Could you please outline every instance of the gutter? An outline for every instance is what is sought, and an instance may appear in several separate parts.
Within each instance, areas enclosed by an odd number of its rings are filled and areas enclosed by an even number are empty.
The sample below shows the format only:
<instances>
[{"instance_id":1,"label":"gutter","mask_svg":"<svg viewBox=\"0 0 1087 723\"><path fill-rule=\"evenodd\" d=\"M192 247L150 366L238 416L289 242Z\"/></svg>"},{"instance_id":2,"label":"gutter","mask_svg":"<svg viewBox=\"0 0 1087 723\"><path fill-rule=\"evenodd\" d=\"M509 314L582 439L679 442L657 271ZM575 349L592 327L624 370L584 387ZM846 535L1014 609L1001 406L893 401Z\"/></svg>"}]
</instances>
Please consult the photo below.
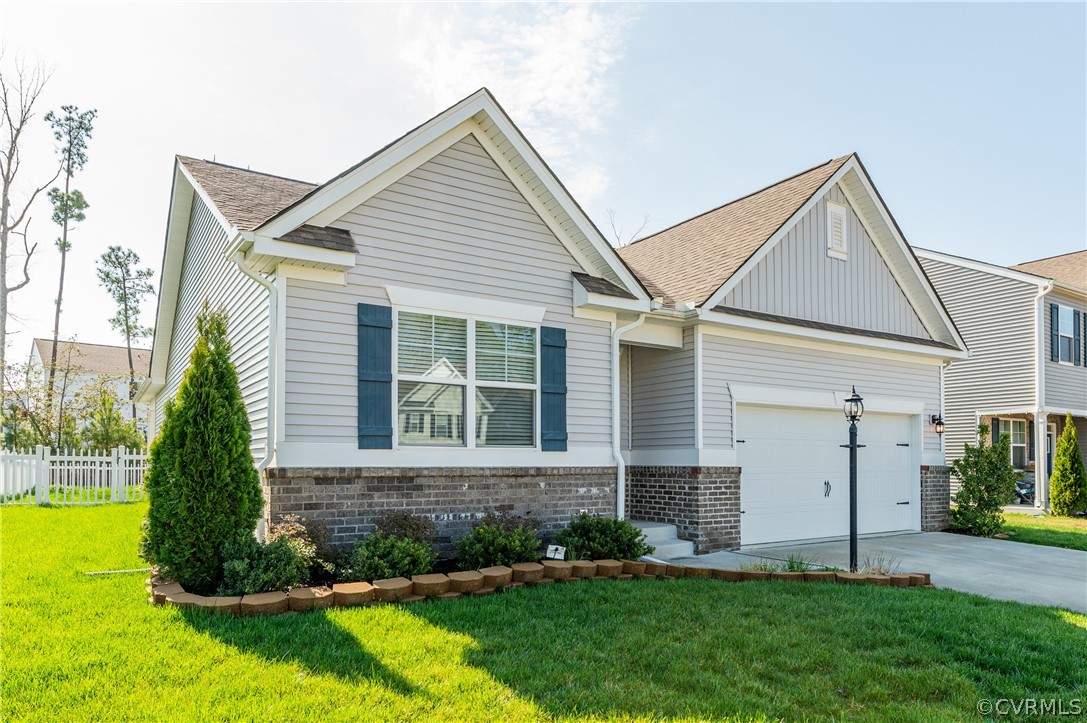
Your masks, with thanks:
<instances>
[{"instance_id":1,"label":"gutter","mask_svg":"<svg viewBox=\"0 0 1087 723\"><path fill-rule=\"evenodd\" d=\"M620 352L620 339L621 335L640 326L646 321L648 313L641 313L637 320L624 326L615 328L612 334L612 428L613 454L617 469L616 504L616 517L620 520L625 519L625 476L626 464L621 451L620 368L619 364Z\"/></svg>"},{"instance_id":2,"label":"gutter","mask_svg":"<svg viewBox=\"0 0 1087 723\"><path fill-rule=\"evenodd\" d=\"M267 416L265 454L256 466L259 473L268 467L275 453L276 427L276 366L278 294L276 286L262 275L256 272L246 264L245 253L236 246L233 255L234 263L241 272L264 288L269 294L268 386L266 408Z\"/></svg>"}]
</instances>

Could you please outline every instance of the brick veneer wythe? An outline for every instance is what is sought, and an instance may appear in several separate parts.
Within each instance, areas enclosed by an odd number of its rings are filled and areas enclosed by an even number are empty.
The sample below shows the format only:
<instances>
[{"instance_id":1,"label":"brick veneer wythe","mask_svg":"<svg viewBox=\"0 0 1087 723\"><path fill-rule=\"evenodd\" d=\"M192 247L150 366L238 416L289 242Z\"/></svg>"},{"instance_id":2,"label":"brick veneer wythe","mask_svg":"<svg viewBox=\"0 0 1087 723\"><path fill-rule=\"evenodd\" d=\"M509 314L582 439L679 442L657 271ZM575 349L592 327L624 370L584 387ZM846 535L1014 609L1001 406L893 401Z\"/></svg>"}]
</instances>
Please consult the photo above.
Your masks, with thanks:
<instances>
[{"instance_id":1,"label":"brick veneer wythe","mask_svg":"<svg viewBox=\"0 0 1087 723\"><path fill-rule=\"evenodd\" d=\"M693 542L697 554L737 548L740 543L740 467L689 467L631 466L627 469L626 512L631 519L675 524L679 538Z\"/></svg>"},{"instance_id":2,"label":"brick veneer wythe","mask_svg":"<svg viewBox=\"0 0 1087 723\"><path fill-rule=\"evenodd\" d=\"M566 526L573 515L584 509L591 514L614 517L616 467L559 467L551 468L272 468L265 470L266 516L273 522L287 513L324 521L334 545L354 541L374 529L373 520L388 512L403 511L430 516L438 525L437 549L443 555L452 554L454 542L469 531L473 523L488 512L499 511L528 516L540 522L545 537Z\"/></svg>"},{"instance_id":3,"label":"brick veneer wythe","mask_svg":"<svg viewBox=\"0 0 1087 723\"><path fill-rule=\"evenodd\" d=\"M938 531L946 529L948 525L948 513L950 502L950 467L944 466L921 466L921 520L922 530L929 531Z\"/></svg>"}]
</instances>

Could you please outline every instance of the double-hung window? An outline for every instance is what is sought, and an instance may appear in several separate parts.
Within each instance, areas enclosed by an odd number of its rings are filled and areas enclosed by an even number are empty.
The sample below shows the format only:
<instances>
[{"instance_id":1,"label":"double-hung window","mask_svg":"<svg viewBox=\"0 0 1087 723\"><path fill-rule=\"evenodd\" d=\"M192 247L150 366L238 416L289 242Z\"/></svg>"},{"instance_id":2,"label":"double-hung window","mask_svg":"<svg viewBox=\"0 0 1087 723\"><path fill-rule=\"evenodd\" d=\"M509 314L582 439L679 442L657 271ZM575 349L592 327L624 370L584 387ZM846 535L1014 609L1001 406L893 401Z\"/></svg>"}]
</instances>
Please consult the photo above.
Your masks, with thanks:
<instances>
[{"instance_id":1,"label":"double-hung window","mask_svg":"<svg viewBox=\"0 0 1087 723\"><path fill-rule=\"evenodd\" d=\"M1010 437L1011 442L1010 457L1011 464L1018 469L1024 469L1027 465L1027 446L1026 421L1017 419L1000 419L998 431L1000 437L1006 434Z\"/></svg>"},{"instance_id":2,"label":"double-hung window","mask_svg":"<svg viewBox=\"0 0 1087 723\"><path fill-rule=\"evenodd\" d=\"M538 358L538 328L488 320L438 315L402 310L396 316L398 444L405 445L483 447L535 447L537 438Z\"/></svg>"},{"instance_id":3,"label":"double-hung window","mask_svg":"<svg viewBox=\"0 0 1087 723\"><path fill-rule=\"evenodd\" d=\"M1058 328L1059 362L1074 363L1075 353L1075 318L1074 309L1060 305L1058 313Z\"/></svg>"}]
</instances>

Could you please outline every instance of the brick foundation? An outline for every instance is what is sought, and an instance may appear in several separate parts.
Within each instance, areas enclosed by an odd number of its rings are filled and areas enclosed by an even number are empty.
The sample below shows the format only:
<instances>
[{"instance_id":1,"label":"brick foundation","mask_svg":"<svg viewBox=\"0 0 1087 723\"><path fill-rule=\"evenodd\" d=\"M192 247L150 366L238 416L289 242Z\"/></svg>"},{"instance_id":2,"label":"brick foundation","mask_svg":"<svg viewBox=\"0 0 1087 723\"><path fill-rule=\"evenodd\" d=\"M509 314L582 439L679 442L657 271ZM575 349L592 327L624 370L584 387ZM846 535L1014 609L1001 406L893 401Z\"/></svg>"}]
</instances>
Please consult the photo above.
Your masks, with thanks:
<instances>
[{"instance_id":1,"label":"brick foundation","mask_svg":"<svg viewBox=\"0 0 1087 723\"><path fill-rule=\"evenodd\" d=\"M921 466L921 522L922 530L929 531L940 531L948 528L948 514L950 503L950 468L946 466Z\"/></svg>"},{"instance_id":2,"label":"brick foundation","mask_svg":"<svg viewBox=\"0 0 1087 723\"><path fill-rule=\"evenodd\" d=\"M349 543L374 530L373 520L386 512L401 511L425 515L435 520L438 530L437 550L443 555L452 555L454 542L469 531L473 523L486 513L496 511L528 516L541 523L541 533L546 537L564 527L581 509L595 515L615 517L615 467L557 468L273 468L265 470L266 516L272 521L287 513L325 521L333 544Z\"/></svg>"},{"instance_id":3,"label":"brick foundation","mask_svg":"<svg viewBox=\"0 0 1087 723\"><path fill-rule=\"evenodd\" d=\"M740 543L740 467L680 467L632 466L627 468L626 510L628 518L676 525L679 538L693 542L697 554L737 548Z\"/></svg>"}]
</instances>

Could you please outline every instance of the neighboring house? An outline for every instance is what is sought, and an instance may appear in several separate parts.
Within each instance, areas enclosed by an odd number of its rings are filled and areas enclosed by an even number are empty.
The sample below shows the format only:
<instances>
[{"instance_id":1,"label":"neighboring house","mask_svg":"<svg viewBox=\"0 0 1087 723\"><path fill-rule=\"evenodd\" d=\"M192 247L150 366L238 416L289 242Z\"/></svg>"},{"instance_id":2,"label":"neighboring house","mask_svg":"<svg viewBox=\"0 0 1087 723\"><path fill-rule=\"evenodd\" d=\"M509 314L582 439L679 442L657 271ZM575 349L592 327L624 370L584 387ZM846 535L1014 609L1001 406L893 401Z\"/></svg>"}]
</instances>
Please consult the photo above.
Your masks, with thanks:
<instances>
[{"instance_id":1,"label":"neighboring house","mask_svg":"<svg viewBox=\"0 0 1087 723\"><path fill-rule=\"evenodd\" d=\"M977 443L977 425L988 424L994 439L1004 432L1011 437L1011 463L1036 482L1035 505L1049 508L1049 481L1056 442L1068 413L1072 413L1081 451L1087 447L1087 326L1087 250L1005 267L939 252L917 249L923 266L952 314L971 350L971 359L954 363L945 376L946 449L948 461L961 457L965 443Z\"/></svg>"},{"instance_id":2,"label":"neighboring house","mask_svg":"<svg viewBox=\"0 0 1087 723\"><path fill-rule=\"evenodd\" d=\"M57 361L54 385L59 392L63 384L65 397L71 397L104 379L122 402L117 409L127 422L132 419L132 405L128 403L130 382L128 350L125 346L103 345L61 340L57 342ZM53 342L49 339L34 338L32 345L31 363L42 370L43 379L47 380ZM132 347L132 360L137 384L142 383L148 376L151 354L151 350ZM146 435L148 431L148 405L137 403L136 408L137 427ZM72 370L67 379L63 378L66 369Z\"/></svg>"},{"instance_id":3,"label":"neighboring house","mask_svg":"<svg viewBox=\"0 0 1087 723\"><path fill-rule=\"evenodd\" d=\"M847 530L847 426L840 407L854 384L863 397L860 506L863 532L939 527L947 509L948 482L941 442L929 418L939 414L943 363L967 356L962 340L855 154L839 158L615 252L486 89L481 90L324 184L315 185L185 157L176 159L151 370L141 398L151 403L153 424L177 389L195 339L195 315L205 299L228 310L233 354L253 430L253 452L264 475L267 519L290 512L323 519L338 542L370 531L374 517L396 508L431 515L448 543L488 509L528 514L553 531L579 512L670 522L702 552L756 542L841 535Z\"/></svg>"}]
</instances>

